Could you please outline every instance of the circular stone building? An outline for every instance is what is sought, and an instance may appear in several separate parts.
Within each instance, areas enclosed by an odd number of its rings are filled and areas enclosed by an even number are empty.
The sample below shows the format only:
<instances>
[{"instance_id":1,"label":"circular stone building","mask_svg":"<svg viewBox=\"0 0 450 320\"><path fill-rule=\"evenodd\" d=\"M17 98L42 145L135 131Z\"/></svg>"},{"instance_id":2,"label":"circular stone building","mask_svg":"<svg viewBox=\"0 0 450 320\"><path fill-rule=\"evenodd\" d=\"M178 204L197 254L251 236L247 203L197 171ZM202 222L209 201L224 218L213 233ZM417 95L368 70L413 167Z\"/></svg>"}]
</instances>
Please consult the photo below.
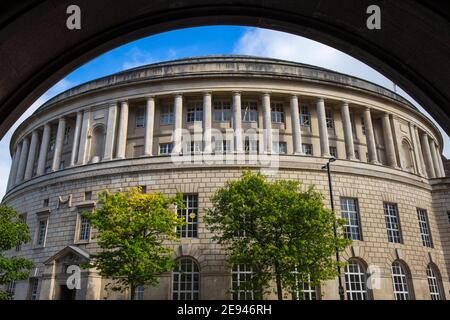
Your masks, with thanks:
<instances>
[{"instance_id":1,"label":"circular stone building","mask_svg":"<svg viewBox=\"0 0 450 320\"><path fill-rule=\"evenodd\" d=\"M173 247L179 265L172 273L162 274L158 287L139 287L136 294L137 299L213 299L252 298L252 292L237 292L232 290L252 272L243 266L228 269L225 256L204 224L203 218L211 195L228 180L240 177L242 166L264 171L272 177L299 180L306 184L314 184L324 195L325 204L329 203L328 178L322 167L332 155L337 159L331 166L336 214L347 219L346 234L355 241L340 256L349 263L341 275L346 299L445 299L449 297L450 247L450 178L444 177L448 162L441 156L443 141L438 129L409 102L389 90L360 79L317 67L279 60L242 56L209 56L153 64L118 73L77 86L51 99L20 125L13 135L10 147L12 162L7 192L2 202L14 207L29 226L34 241L8 252L9 256L22 256L32 260L36 266L28 281L11 283L8 288L19 299L127 299L127 294L112 293L104 289L106 282L95 270L81 270L81 289L69 290L66 284L68 266L89 261L89 256L98 249L88 223L81 213L96 206L97 194L105 189L114 192L141 185L143 192L161 191L169 196L182 191L187 207L178 213L188 222L179 232L181 241ZM338 299L338 279L323 282L317 289L302 285L292 298L309 299Z\"/></svg>"}]
</instances>

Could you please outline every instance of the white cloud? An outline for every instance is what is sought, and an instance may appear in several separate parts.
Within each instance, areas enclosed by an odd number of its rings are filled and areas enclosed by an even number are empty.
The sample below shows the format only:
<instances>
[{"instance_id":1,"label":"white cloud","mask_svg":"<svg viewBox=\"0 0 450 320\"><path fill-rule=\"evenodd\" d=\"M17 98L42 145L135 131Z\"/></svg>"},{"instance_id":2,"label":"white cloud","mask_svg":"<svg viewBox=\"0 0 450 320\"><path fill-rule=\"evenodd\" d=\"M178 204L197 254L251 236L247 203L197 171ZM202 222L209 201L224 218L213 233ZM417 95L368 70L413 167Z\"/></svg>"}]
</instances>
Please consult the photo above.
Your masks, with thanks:
<instances>
[{"instance_id":1,"label":"white cloud","mask_svg":"<svg viewBox=\"0 0 450 320\"><path fill-rule=\"evenodd\" d=\"M62 79L35 101L15 123L5 135L0 142L0 199L2 199L6 191L8 177L9 177L11 162L9 147L10 142L12 135L18 126L26 119L45 102L59 93L68 89L76 84L66 79Z\"/></svg>"},{"instance_id":2,"label":"white cloud","mask_svg":"<svg viewBox=\"0 0 450 320\"><path fill-rule=\"evenodd\" d=\"M148 64L156 62L156 59L148 52L137 47L132 47L125 55L125 56L127 60L123 62L122 67L123 70L129 69Z\"/></svg>"},{"instance_id":3,"label":"white cloud","mask_svg":"<svg viewBox=\"0 0 450 320\"><path fill-rule=\"evenodd\" d=\"M368 80L389 89L393 90L393 82L375 70L356 59L340 51L333 48L312 40L291 34L271 30L255 28L249 28L241 37L237 42L234 48L234 53L239 54L262 56L273 58L288 60L319 66ZM436 124L444 138L444 155L450 159L450 138L427 112L413 99L400 88L397 87L397 93L403 96L413 103L420 111L426 115Z\"/></svg>"}]
</instances>

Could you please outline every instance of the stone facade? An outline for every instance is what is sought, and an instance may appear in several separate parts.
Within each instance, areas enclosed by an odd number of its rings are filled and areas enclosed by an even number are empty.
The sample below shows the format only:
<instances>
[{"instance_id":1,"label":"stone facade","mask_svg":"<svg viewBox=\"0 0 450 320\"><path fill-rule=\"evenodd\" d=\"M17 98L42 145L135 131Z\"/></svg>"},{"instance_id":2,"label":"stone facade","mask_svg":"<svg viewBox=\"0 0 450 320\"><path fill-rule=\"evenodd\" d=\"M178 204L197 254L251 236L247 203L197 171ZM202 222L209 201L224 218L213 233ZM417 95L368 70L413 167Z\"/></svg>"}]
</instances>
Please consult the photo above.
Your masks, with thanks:
<instances>
[{"instance_id":1,"label":"stone facade","mask_svg":"<svg viewBox=\"0 0 450 320\"><path fill-rule=\"evenodd\" d=\"M97 251L93 230L85 236L81 212L95 207L98 193L104 190L117 191L136 186L145 186L146 192L159 191L171 196L177 192L196 196L198 212L197 236L185 238L173 246L176 258L189 257L197 266L199 275L197 295L201 299L232 299L232 276L223 251L212 239L212 235L204 225L203 218L212 194L228 180L239 178L242 166L264 171L271 177L300 180L305 185L314 184L324 195L324 203L329 203L328 180L322 168L331 154L338 159L331 165L336 212L341 215L341 199L356 199L360 238L340 254L343 259L358 263L364 275L379 282L366 291L365 298L393 299L402 294L393 292L392 265L400 262L405 274L409 299L431 299L429 282L435 279L439 298L449 297L450 235L450 179L446 178L441 154L442 138L431 122L406 101L389 91L358 79L318 68L276 60L236 56L187 59L142 67L90 82L67 91L50 100L17 129L11 141L12 166L6 195L3 202L12 206L23 215L31 230L33 242L7 254L27 257L37 264L29 281L16 283L15 299L127 299L127 294L117 294L103 290L108 279L102 279L95 270L82 270L81 290L66 290L67 266L88 261L89 254ZM174 286L174 273L162 275L158 288L144 288L139 296L145 299L170 299L183 297ZM386 219L386 203L396 210L399 242L388 238ZM322 283L316 295L323 299L338 299L337 279ZM176 130L183 129L193 137L193 143L186 146L185 135ZM222 149L226 149L231 161L223 161ZM425 232L419 220L420 213L425 218ZM427 269L431 266L435 276L427 276ZM426 230L430 244L423 243ZM227 143L217 140L217 131ZM255 140L249 138L249 131L255 134ZM273 292L264 298L276 298ZM342 279L345 285L347 277L343 272ZM266 156L269 162L258 161ZM347 298L356 297L347 291Z\"/></svg>"}]
</instances>

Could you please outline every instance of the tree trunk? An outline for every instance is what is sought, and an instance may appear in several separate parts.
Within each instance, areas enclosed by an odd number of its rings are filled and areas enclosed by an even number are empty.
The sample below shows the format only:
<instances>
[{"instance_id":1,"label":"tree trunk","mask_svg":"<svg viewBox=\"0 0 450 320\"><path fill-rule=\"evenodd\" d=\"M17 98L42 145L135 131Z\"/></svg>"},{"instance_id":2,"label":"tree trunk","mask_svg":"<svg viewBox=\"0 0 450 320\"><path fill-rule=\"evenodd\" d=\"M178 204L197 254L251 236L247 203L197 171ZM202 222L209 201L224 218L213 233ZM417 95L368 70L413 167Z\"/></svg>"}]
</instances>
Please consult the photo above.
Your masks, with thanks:
<instances>
[{"instance_id":1,"label":"tree trunk","mask_svg":"<svg viewBox=\"0 0 450 320\"><path fill-rule=\"evenodd\" d=\"M281 278L278 271L279 271L278 264L275 264L274 268L275 270L276 282L277 290L278 300L283 300L283 294L282 289Z\"/></svg>"},{"instance_id":2,"label":"tree trunk","mask_svg":"<svg viewBox=\"0 0 450 320\"><path fill-rule=\"evenodd\" d=\"M136 286L132 284L131 286L130 284L131 296L131 300L134 300L135 298L135 288Z\"/></svg>"}]
</instances>

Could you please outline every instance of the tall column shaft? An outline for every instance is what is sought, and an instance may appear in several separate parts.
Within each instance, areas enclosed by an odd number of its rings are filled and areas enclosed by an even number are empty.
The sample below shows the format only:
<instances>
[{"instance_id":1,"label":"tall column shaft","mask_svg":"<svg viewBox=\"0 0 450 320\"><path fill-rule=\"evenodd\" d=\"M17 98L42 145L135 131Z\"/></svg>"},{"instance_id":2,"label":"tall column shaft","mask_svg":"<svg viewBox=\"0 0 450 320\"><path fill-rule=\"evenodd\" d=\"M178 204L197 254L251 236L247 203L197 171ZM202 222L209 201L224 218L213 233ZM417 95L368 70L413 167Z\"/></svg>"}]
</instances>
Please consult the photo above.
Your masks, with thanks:
<instances>
[{"instance_id":1,"label":"tall column shaft","mask_svg":"<svg viewBox=\"0 0 450 320\"><path fill-rule=\"evenodd\" d=\"M343 102L341 106L341 112L342 122L344 134L345 146L347 159L353 160L357 158L355 158L355 153L353 135L351 121L350 117L349 106L347 102Z\"/></svg>"},{"instance_id":2,"label":"tall column shaft","mask_svg":"<svg viewBox=\"0 0 450 320\"><path fill-rule=\"evenodd\" d=\"M414 134L416 139L418 156L419 161L420 165L420 171L422 175L423 176L427 177L427 172L424 157L422 149L421 140L420 140L417 126L414 126Z\"/></svg>"},{"instance_id":3,"label":"tall column shaft","mask_svg":"<svg viewBox=\"0 0 450 320\"><path fill-rule=\"evenodd\" d=\"M7 190L11 189L13 185L14 186L17 173L18 165L21 153L22 145L20 144L18 144L12 160L12 164L10 174L9 176Z\"/></svg>"},{"instance_id":4,"label":"tall column shaft","mask_svg":"<svg viewBox=\"0 0 450 320\"><path fill-rule=\"evenodd\" d=\"M117 149L117 158L122 159L124 159L126 154L127 131L128 129L128 112L129 110L128 101L122 101L121 104L119 121L119 125L116 151Z\"/></svg>"},{"instance_id":5,"label":"tall column shaft","mask_svg":"<svg viewBox=\"0 0 450 320\"><path fill-rule=\"evenodd\" d=\"M211 93L207 92L206 91L203 95L203 147L203 151L206 153L212 153L212 142L211 137L212 121L212 98Z\"/></svg>"},{"instance_id":6,"label":"tall column shaft","mask_svg":"<svg viewBox=\"0 0 450 320\"><path fill-rule=\"evenodd\" d=\"M390 114L384 113L382 117L382 124L383 134L385 146L386 157L388 165L392 167L397 167L397 162L394 143L391 126L389 115Z\"/></svg>"},{"instance_id":7,"label":"tall column shaft","mask_svg":"<svg viewBox=\"0 0 450 320\"><path fill-rule=\"evenodd\" d=\"M414 153L414 157L415 161L414 161L416 169L416 173L419 175L422 175L422 168L419 155L418 143L417 138L415 132L415 127L410 121L409 124L410 135L412 139L413 149Z\"/></svg>"},{"instance_id":8,"label":"tall column shaft","mask_svg":"<svg viewBox=\"0 0 450 320\"><path fill-rule=\"evenodd\" d=\"M378 160L375 140L374 133L371 116L370 108L367 107L364 112L364 118L366 134L367 145L370 163L377 164L378 164Z\"/></svg>"},{"instance_id":9,"label":"tall column shaft","mask_svg":"<svg viewBox=\"0 0 450 320\"><path fill-rule=\"evenodd\" d=\"M24 179L27 180L31 178L33 173L33 169L36 157L36 152L38 141L38 134L37 130L33 130L32 135L27 162L25 172Z\"/></svg>"},{"instance_id":10,"label":"tall column shaft","mask_svg":"<svg viewBox=\"0 0 450 320\"><path fill-rule=\"evenodd\" d=\"M439 148L436 144L436 151L438 163L441 175L441 177L445 177L445 170L443 164L441 153Z\"/></svg>"},{"instance_id":11,"label":"tall column shaft","mask_svg":"<svg viewBox=\"0 0 450 320\"><path fill-rule=\"evenodd\" d=\"M294 153L297 154L302 154L302 140L300 124L299 110L298 101L298 97L295 95L291 95L290 100L291 121L292 125L293 148Z\"/></svg>"},{"instance_id":12,"label":"tall column shaft","mask_svg":"<svg viewBox=\"0 0 450 320\"><path fill-rule=\"evenodd\" d=\"M435 174L435 177L441 177L440 167L439 164L438 160L438 156L436 152L436 145L434 139L430 139L429 145L430 147L430 151L433 163L434 170Z\"/></svg>"},{"instance_id":13,"label":"tall column shaft","mask_svg":"<svg viewBox=\"0 0 450 320\"><path fill-rule=\"evenodd\" d=\"M242 130L241 111L241 96L240 92L233 92L233 101L232 99L233 105L233 125L235 141L234 142L235 151L239 153L243 152Z\"/></svg>"},{"instance_id":14,"label":"tall column shaft","mask_svg":"<svg viewBox=\"0 0 450 320\"><path fill-rule=\"evenodd\" d=\"M144 148L144 154L148 156L152 156L153 144L153 140L154 122L155 104L154 97L148 97L147 99L146 110L145 117L146 115L145 127Z\"/></svg>"},{"instance_id":15,"label":"tall column shaft","mask_svg":"<svg viewBox=\"0 0 450 320\"><path fill-rule=\"evenodd\" d=\"M117 120L117 110L118 108L117 103L113 103L109 105L108 114L106 133L105 142L105 146L103 158L105 160L109 160L113 159L114 155L114 146L116 134Z\"/></svg>"},{"instance_id":16,"label":"tall column shaft","mask_svg":"<svg viewBox=\"0 0 450 320\"><path fill-rule=\"evenodd\" d=\"M74 166L76 162L78 152L80 136L81 131L82 119L82 111L78 111L76 117L76 121L74 133L71 155L70 166Z\"/></svg>"},{"instance_id":17,"label":"tall column shaft","mask_svg":"<svg viewBox=\"0 0 450 320\"><path fill-rule=\"evenodd\" d=\"M22 148L18 166L16 178L15 180L16 184L20 183L23 180L24 176L28 153L29 147L29 138L25 137L22 142Z\"/></svg>"},{"instance_id":18,"label":"tall column shaft","mask_svg":"<svg viewBox=\"0 0 450 320\"><path fill-rule=\"evenodd\" d=\"M48 123L44 125L44 126L39 154L38 161L37 171L37 175L41 175L45 173L45 165L47 160L47 156L50 138L51 132L51 125Z\"/></svg>"},{"instance_id":19,"label":"tall column shaft","mask_svg":"<svg viewBox=\"0 0 450 320\"><path fill-rule=\"evenodd\" d=\"M60 169L61 158L63 146L64 134L66 126L66 121L64 117L61 117L59 120L56 138L54 151L52 167L52 171L56 171Z\"/></svg>"},{"instance_id":20,"label":"tall column shaft","mask_svg":"<svg viewBox=\"0 0 450 320\"><path fill-rule=\"evenodd\" d=\"M272 132L271 113L271 109L270 94L268 93L264 93L262 97L263 116L264 120L264 140L265 140L264 144L265 152L270 153L272 152Z\"/></svg>"},{"instance_id":21,"label":"tall column shaft","mask_svg":"<svg viewBox=\"0 0 450 320\"><path fill-rule=\"evenodd\" d=\"M320 97L317 101L317 112L319 128L320 143L321 149L321 156L330 157L329 148L328 132L326 124L326 115L324 99Z\"/></svg>"},{"instance_id":22,"label":"tall column shaft","mask_svg":"<svg viewBox=\"0 0 450 320\"><path fill-rule=\"evenodd\" d=\"M84 110L83 113L82 127L80 137L78 156L78 161L76 162L80 165L82 165L86 163L87 159L86 160L87 154L87 148L88 136L90 127L90 123L91 111L89 110Z\"/></svg>"},{"instance_id":23,"label":"tall column shaft","mask_svg":"<svg viewBox=\"0 0 450 320\"><path fill-rule=\"evenodd\" d=\"M181 142L182 138L182 125L183 121L182 120L183 102L183 98L181 94L176 94L174 98L174 102L175 122L174 126L173 143L173 153L175 153L179 154L182 150Z\"/></svg>"},{"instance_id":24,"label":"tall column shaft","mask_svg":"<svg viewBox=\"0 0 450 320\"><path fill-rule=\"evenodd\" d=\"M421 142L423 150L424 158L427 170L428 176L430 178L436 178L434 166L430 149L430 147L427 133L422 133L421 138Z\"/></svg>"}]
</instances>

